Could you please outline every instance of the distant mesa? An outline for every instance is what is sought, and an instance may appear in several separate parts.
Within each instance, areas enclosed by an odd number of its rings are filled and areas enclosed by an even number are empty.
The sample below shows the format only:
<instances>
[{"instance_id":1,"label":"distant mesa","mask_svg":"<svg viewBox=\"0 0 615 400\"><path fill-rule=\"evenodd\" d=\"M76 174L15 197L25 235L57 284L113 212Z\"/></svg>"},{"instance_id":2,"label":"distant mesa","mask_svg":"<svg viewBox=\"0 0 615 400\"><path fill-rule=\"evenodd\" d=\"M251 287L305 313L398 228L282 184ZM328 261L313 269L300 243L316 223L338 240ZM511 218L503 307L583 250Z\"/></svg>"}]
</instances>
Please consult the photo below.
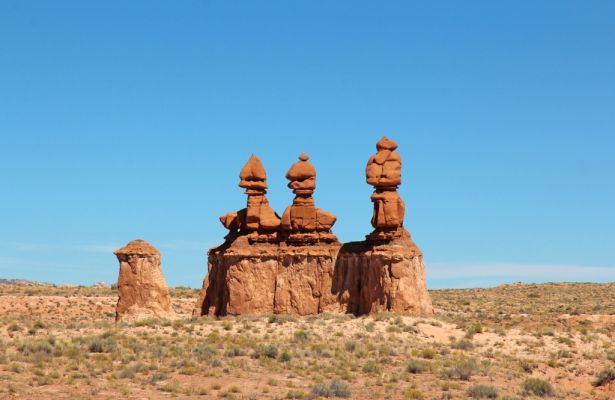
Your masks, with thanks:
<instances>
[{"instance_id":1,"label":"distant mesa","mask_svg":"<svg viewBox=\"0 0 615 400\"><path fill-rule=\"evenodd\" d=\"M226 214L219 219L229 231L223 244L208 251L208 270L192 315L290 314L307 315L329 312L351 313L358 315L389 311L407 314L428 315L434 312L426 286L422 254L403 225L406 206L396 190L401 183L401 156L396 152L397 144L385 136L376 145L377 153L370 157L365 170L367 183L375 187L371 198L374 209L371 222L374 229L364 241L341 244L331 230L337 219L334 214L316 207L313 196L316 186L316 169L306 154L301 154L298 161L291 166L286 175L295 197L280 218L270 206L265 196L267 187L265 170L259 158L253 154L241 171L239 186L246 189L247 205L244 209Z\"/></svg>"},{"instance_id":2,"label":"distant mesa","mask_svg":"<svg viewBox=\"0 0 615 400\"><path fill-rule=\"evenodd\" d=\"M168 287L163 275L161 265L161 255L157 249L144 240L134 240L114 252L120 264L119 275L117 283L118 287L118 301L116 307L116 321L124 320L131 321L154 317L168 319L174 318L175 314L171 304L171 300Z\"/></svg>"}]
</instances>

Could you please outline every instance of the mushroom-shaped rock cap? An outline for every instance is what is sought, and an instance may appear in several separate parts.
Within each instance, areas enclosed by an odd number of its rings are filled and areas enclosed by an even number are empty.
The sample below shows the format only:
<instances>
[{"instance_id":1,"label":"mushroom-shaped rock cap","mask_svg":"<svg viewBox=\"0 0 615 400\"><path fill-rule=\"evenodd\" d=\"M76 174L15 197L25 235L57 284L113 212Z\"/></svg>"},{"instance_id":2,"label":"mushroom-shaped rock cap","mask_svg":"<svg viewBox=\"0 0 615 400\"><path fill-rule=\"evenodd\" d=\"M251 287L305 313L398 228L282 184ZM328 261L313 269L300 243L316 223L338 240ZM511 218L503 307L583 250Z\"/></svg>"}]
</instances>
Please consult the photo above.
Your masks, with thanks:
<instances>
[{"instance_id":1,"label":"mushroom-shaped rock cap","mask_svg":"<svg viewBox=\"0 0 615 400\"><path fill-rule=\"evenodd\" d=\"M114 251L114 254L119 255L158 255L160 254L158 250L146 241L138 239L130 242L125 246L121 248Z\"/></svg>"},{"instance_id":2,"label":"mushroom-shaped rock cap","mask_svg":"<svg viewBox=\"0 0 615 400\"><path fill-rule=\"evenodd\" d=\"M240 179L250 181L266 181L266 173L263 165L260 159L254 153L242 169L240 173Z\"/></svg>"},{"instance_id":3,"label":"mushroom-shaped rock cap","mask_svg":"<svg viewBox=\"0 0 615 400\"><path fill-rule=\"evenodd\" d=\"M299 161L293 164L286 174L286 178L291 181L301 181L307 179L316 177L316 173L315 169L309 161L309 156L303 152L299 157Z\"/></svg>"},{"instance_id":4,"label":"mushroom-shaped rock cap","mask_svg":"<svg viewBox=\"0 0 615 400\"><path fill-rule=\"evenodd\" d=\"M380 151L385 150L394 151L398 146L396 142L392 140L385 136L383 136L377 143L377 150Z\"/></svg>"}]
</instances>

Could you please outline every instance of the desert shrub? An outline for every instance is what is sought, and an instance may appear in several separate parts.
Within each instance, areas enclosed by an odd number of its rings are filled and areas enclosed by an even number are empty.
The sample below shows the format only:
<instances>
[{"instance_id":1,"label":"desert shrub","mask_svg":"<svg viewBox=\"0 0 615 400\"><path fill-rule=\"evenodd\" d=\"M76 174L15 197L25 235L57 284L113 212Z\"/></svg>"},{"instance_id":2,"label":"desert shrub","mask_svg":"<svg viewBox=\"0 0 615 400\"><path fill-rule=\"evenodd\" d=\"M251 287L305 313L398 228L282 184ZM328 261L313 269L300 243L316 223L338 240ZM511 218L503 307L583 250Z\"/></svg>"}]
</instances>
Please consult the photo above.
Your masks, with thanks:
<instances>
[{"instance_id":1,"label":"desert shrub","mask_svg":"<svg viewBox=\"0 0 615 400\"><path fill-rule=\"evenodd\" d=\"M597 387L606 385L607 384L615 380L615 370L611 368L605 368L599 373L596 379L592 384Z\"/></svg>"},{"instance_id":2,"label":"desert shrub","mask_svg":"<svg viewBox=\"0 0 615 400\"><path fill-rule=\"evenodd\" d=\"M347 384L337 380L333 380L328 386L322 383L313 384L310 391L312 396L317 397L319 396L329 398L334 397L347 398L351 397L351 392Z\"/></svg>"},{"instance_id":3,"label":"desert shrub","mask_svg":"<svg viewBox=\"0 0 615 400\"><path fill-rule=\"evenodd\" d=\"M218 353L218 349L214 345L205 343L201 343L195 347L190 351L194 354L198 360L202 361L210 359Z\"/></svg>"},{"instance_id":4,"label":"desert shrub","mask_svg":"<svg viewBox=\"0 0 615 400\"><path fill-rule=\"evenodd\" d=\"M307 398L307 393L302 390L289 390L286 395L286 399L302 399Z\"/></svg>"},{"instance_id":5,"label":"desert shrub","mask_svg":"<svg viewBox=\"0 0 615 400\"><path fill-rule=\"evenodd\" d=\"M483 331L483 327L479 322L475 322L468 327L466 331L466 337L470 338L474 336L475 334L484 332Z\"/></svg>"},{"instance_id":6,"label":"desert shrub","mask_svg":"<svg viewBox=\"0 0 615 400\"><path fill-rule=\"evenodd\" d=\"M425 359L431 359L435 358L436 354L436 352L435 350L430 348L425 348L427 349L423 349L420 353L420 357L424 358Z\"/></svg>"},{"instance_id":7,"label":"desert shrub","mask_svg":"<svg viewBox=\"0 0 615 400\"><path fill-rule=\"evenodd\" d=\"M302 329L295 331L293 336L295 341L300 342L306 342L309 338L308 332Z\"/></svg>"},{"instance_id":8,"label":"desert shrub","mask_svg":"<svg viewBox=\"0 0 615 400\"><path fill-rule=\"evenodd\" d=\"M468 340L464 339L460 340L451 342L450 347L454 349L462 350L467 351L465 350L470 350L473 348L473 344Z\"/></svg>"},{"instance_id":9,"label":"desert shrub","mask_svg":"<svg viewBox=\"0 0 615 400\"><path fill-rule=\"evenodd\" d=\"M408 363L407 368L406 366L406 371L410 373L415 374L424 372L428 369L428 365L425 361L417 359L411 359Z\"/></svg>"},{"instance_id":10,"label":"desert shrub","mask_svg":"<svg viewBox=\"0 0 615 400\"><path fill-rule=\"evenodd\" d=\"M422 400L426 397L425 396L420 390L412 388L408 389L404 392L404 400Z\"/></svg>"},{"instance_id":11,"label":"desert shrub","mask_svg":"<svg viewBox=\"0 0 615 400\"><path fill-rule=\"evenodd\" d=\"M297 321L295 317L291 315L279 315L275 314L268 317L268 323L271 324L275 323L278 324L282 324L288 322L292 322Z\"/></svg>"},{"instance_id":12,"label":"desert shrub","mask_svg":"<svg viewBox=\"0 0 615 400\"><path fill-rule=\"evenodd\" d=\"M476 360L471 358L467 359L463 359L456 361L452 367L444 371L445 376L450 379L469 380L472 375L477 369L477 365Z\"/></svg>"},{"instance_id":13,"label":"desert shrub","mask_svg":"<svg viewBox=\"0 0 615 400\"><path fill-rule=\"evenodd\" d=\"M531 373L537 366L536 362L526 359L521 359L520 361L519 359L519 364L522 370L527 373Z\"/></svg>"},{"instance_id":14,"label":"desert shrub","mask_svg":"<svg viewBox=\"0 0 615 400\"><path fill-rule=\"evenodd\" d=\"M92 338L89 343L88 348L89 352L94 353L110 353L114 352L117 348L117 344L115 340L112 336L106 336L103 335Z\"/></svg>"},{"instance_id":15,"label":"desert shrub","mask_svg":"<svg viewBox=\"0 0 615 400\"><path fill-rule=\"evenodd\" d=\"M257 359L262 358L269 358L274 359L278 357L278 350L276 346L269 344L267 345L259 345L255 350L252 356L252 357Z\"/></svg>"},{"instance_id":16,"label":"desert shrub","mask_svg":"<svg viewBox=\"0 0 615 400\"><path fill-rule=\"evenodd\" d=\"M366 362L362 368L362 371L365 373L375 374L380 372L380 367L377 362L373 360L370 360Z\"/></svg>"},{"instance_id":17,"label":"desert shrub","mask_svg":"<svg viewBox=\"0 0 615 400\"><path fill-rule=\"evenodd\" d=\"M554 395L554 390L551 384L548 382L538 378L528 378L522 383L521 387L523 394L534 395L541 397L545 397Z\"/></svg>"},{"instance_id":18,"label":"desert shrub","mask_svg":"<svg viewBox=\"0 0 615 400\"><path fill-rule=\"evenodd\" d=\"M224 355L226 357L234 357L243 356L244 354L243 350L239 348L235 347L231 348L229 348L225 350Z\"/></svg>"},{"instance_id":19,"label":"desert shrub","mask_svg":"<svg viewBox=\"0 0 615 400\"><path fill-rule=\"evenodd\" d=\"M487 385L479 384L470 387L467 392L468 396L475 399L496 399L498 396L498 392L497 388Z\"/></svg>"},{"instance_id":20,"label":"desert shrub","mask_svg":"<svg viewBox=\"0 0 615 400\"><path fill-rule=\"evenodd\" d=\"M279 361L282 362L290 362L292 357L291 356L287 351L283 351L278 358Z\"/></svg>"},{"instance_id":21,"label":"desert shrub","mask_svg":"<svg viewBox=\"0 0 615 400\"><path fill-rule=\"evenodd\" d=\"M51 355L54 351L55 338L51 337L50 338L44 339L35 340L26 342L18 346L18 351L25 355L40 354Z\"/></svg>"},{"instance_id":22,"label":"desert shrub","mask_svg":"<svg viewBox=\"0 0 615 400\"><path fill-rule=\"evenodd\" d=\"M149 384L153 385L157 384L157 382L164 380L165 380L169 377L168 376L166 373L160 372L155 372L157 373L153 373L147 381Z\"/></svg>"},{"instance_id":23,"label":"desert shrub","mask_svg":"<svg viewBox=\"0 0 615 400\"><path fill-rule=\"evenodd\" d=\"M606 358L610 361L615 361L615 350L608 350L606 353Z\"/></svg>"},{"instance_id":24,"label":"desert shrub","mask_svg":"<svg viewBox=\"0 0 615 400\"><path fill-rule=\"evenodd\" d=\"M353 352L356 350L357 346L356 342L354 341L349 341L345 343L345 350L352 353Z\"/></svg>"}]
</instances>

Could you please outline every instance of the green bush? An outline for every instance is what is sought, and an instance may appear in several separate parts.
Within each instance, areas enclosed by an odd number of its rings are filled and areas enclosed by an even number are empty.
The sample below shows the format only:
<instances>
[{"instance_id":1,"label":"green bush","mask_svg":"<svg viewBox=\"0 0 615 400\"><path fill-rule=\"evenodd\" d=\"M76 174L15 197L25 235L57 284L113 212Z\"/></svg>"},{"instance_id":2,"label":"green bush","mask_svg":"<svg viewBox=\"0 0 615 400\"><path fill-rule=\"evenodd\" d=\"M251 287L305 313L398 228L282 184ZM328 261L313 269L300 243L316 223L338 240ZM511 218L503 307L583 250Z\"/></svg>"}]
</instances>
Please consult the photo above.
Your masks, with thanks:
<instances>
[{"instance_id":1,"label":"green bush","mask_svg":"<svg viewBox=\"0 0 615 400\"><path fill-rule=\"evenodd\" d=\"M411 359L408 364L405 370L409 373L415 374L424 372L428 369L428 365L425 361L417 359Z\"/></svg>"},{"instance_id":2,"label":"green bush","mask_svg":"<svg viewBox=\"0 0 615 400\"><path fill-rule=\"evenodd\" d=\"M362 369L363 372L366 373L375 374L380 372L380 367L377 362L373 360L368 360L364 365Z\"/></svg>"},{"instance_id":3,"label":"green bush","mask_svg":"<svg viewBox=\"0 0 615 400\"><path fill-rule=\"evenodd\" d=\"M522 383L521 388L524 394L535 395L541 397L546 397L554 395L554 390L551 384L548 382L538 378L528 378Z\"/></svg>"},{"instance_id":4,"label":"green bush","mask_svg":"<svg viewBox=\"0 0 615 400\"><path fill-rule=\"evenodd\" d=\"M44 339L29 341L19 346L18 349L21 353L25 355L36 354L42 354L51 355L54 350L55 338L47 338L49 339Z\"/></svg>"},{"instance_id":5,"label":"green bush","mask_svg":"<svg viewBox=\"0 0 615 400\"><path fill-rule=\"evenodd\" d=\"M322 397L329 398L333 397L348 398L352 395L348 385L342 382L337 380L333 380L328 386L324 384L320 383L314 384L311 388L311 395L315 397Z\"/></svg>"},{"instance_id":6,"label":"green bush","mask_svg":"<svg viewBox=\"0 0 615 400\"><path fill-rule=\"evenodd\" d=\"M299 331L294 332L294 340L298 342L306 342L309 338L308 332L302 329L298 330Z\"/></svg>"},{"instance_id":7,"label":"green bush","mask_svg":"<svg viewBox=\"0 0 615 400\"><path fill-rule=\"evenodd\" d=\"M450 345L451 348L465 351L470 350L473 348L473 344L468 340L467 339L463 339L458 341L453 341Z\"/></svg>"},{"instance_id":8,"label":"green bush","mask_svg":"<svg viewBox=\"0 0 615 400\"><path fill-rule=\"evenodd\" d=\"M422 400L426 397L425 396L420 390L411 388L411 389L406 390L404 393L404 400Z\"/></svg>"},{"instance_id":9,"label":"green bush","mask_svg":"<svg viewBox=\"0 0 615 400\"><path fill-rule=\"evenodd\" d=\"M89 352L94 353L110 353L114 352L117 348L117 344L113 337L109 336L107 337L99 336L92 339L89 344L88 347Z\"/></svg>"},{"instance_id":10,"label":"green bush","mask_svg":"<svg viewBox=\"0 0 615 400\"><path fill-rule=\"evenodd\" d=\"M269 344L270 345L259 345L255 350L255 351L252 356L257 359L262 358L269 358L273 359L277 358L279 353L277 347L273 345Z\"/></svg>"},{"instance_id":11,"label":"green bush","mask_svg":"<svg viewBox=\"0 0 615 400\"><path fill-rule=\"evenodd\" d=\"M291 356L287 351L283 351L278 358L279 361L282 362L290 362L292 357Z\"/></svg>"},{"instance_id":12,"label":"green bush","mask_svg":"<svg viewBox=\"0 0 615 400\"><path fill-rule=\"evenodd\" d=\"M469 397L476 399L496 399L498 396L498 392L497 388L487 385L478 384L473 386L468 389L467 393Z\"/></svg>"},{"instance_id":13,"label":"green bush","mask_svg":"<svg viewBox=\"0 0 615 400\"><path fill-rule=\"evenodd\" d=\"M477 365L476 360L471 358L467 359L463 359L458 361L450 368L444 371L445 376L450 379L469 380L472 375L477 369Z\"/></svg>"},{"instance_id":14,"label":"green bush","mask_svg":"<svg viewBox=\"0 0 615 400\"><path fill-rule=\"evenodd\" d=\"M607 384L615 380L615 370L611 368L605 368L599 373L596 379L592 384L596 387L602 386Z\"/></svg>"}]
</instances>

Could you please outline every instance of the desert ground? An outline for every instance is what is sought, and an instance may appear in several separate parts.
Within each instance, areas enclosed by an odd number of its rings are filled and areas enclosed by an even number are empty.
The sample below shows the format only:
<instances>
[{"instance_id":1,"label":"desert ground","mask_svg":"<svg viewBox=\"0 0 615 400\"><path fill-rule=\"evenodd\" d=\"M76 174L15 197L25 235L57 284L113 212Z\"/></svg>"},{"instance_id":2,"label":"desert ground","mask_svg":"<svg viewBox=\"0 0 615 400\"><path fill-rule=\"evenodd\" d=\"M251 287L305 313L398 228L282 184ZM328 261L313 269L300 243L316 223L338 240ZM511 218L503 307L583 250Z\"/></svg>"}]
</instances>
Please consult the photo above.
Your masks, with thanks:
<instances>
[{"instance_id":1,"label":"desert ground","mask_svg":"<svg viewBox=\"0 0 615 400\"><path fill-rule=\"evenodd\" d=\"M109 288L19 284L0 284L0 398L29 399L156 399L177 398L274 399L342 398L363 399L515 399L547 397L565 399L615 399L615 284L560 283L503 285L493 289L430 290L437 315L423 319L388 313L364 317L326 314L305 317L287 316L251 316L193 319L190 314L199 291L186 288L171 289L174 307L181 318L171 321L149 320L133 323L115 323L116 292Z\"/></svg>"}]
</instances>

